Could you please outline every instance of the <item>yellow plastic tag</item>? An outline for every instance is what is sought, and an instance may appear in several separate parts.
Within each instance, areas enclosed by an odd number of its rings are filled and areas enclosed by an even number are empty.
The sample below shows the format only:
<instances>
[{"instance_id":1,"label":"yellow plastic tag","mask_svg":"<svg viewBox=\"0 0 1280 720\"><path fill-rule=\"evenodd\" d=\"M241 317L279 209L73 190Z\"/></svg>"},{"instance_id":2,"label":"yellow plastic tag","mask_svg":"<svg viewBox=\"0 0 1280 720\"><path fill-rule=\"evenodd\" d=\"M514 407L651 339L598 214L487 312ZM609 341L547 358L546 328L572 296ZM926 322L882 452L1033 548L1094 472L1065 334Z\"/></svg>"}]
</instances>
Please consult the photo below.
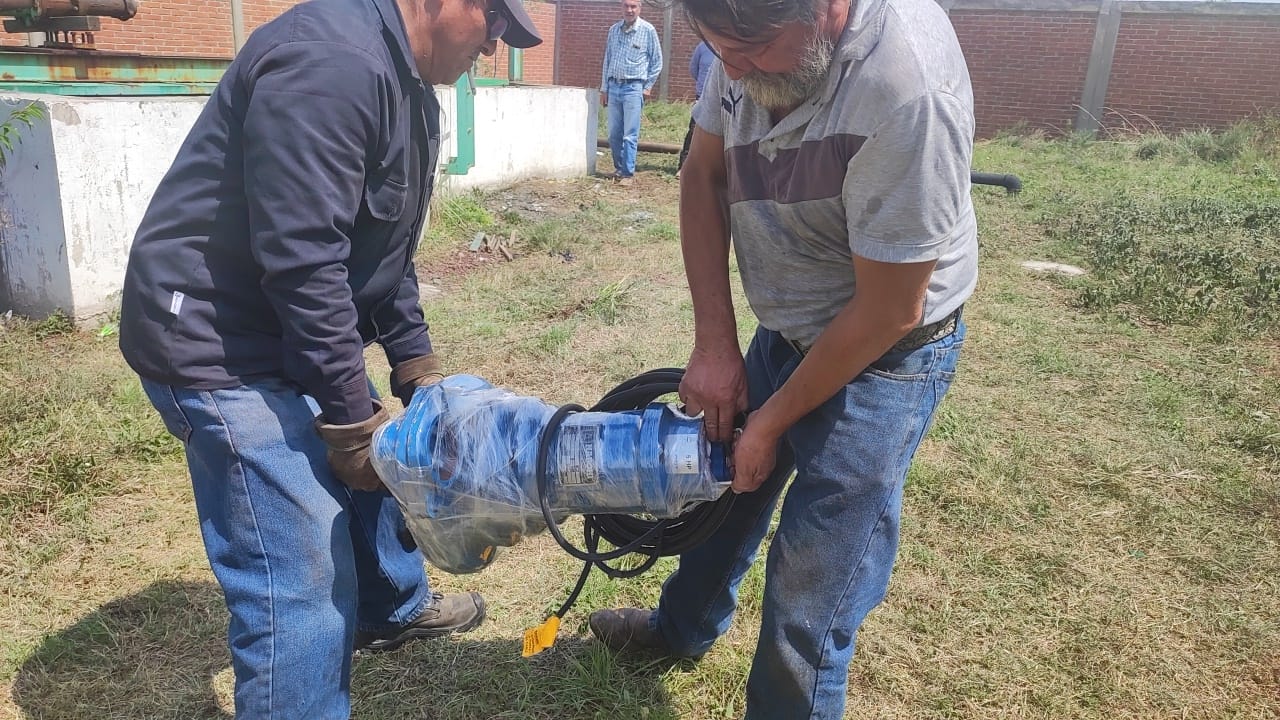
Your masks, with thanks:
<instances>
[{"instance_id":1,"label":"yellow plastic tag","mask_svg":"<svg viewBox=\"0 0 1280 720\"><path fill-rule=\"evenodd\" d=\"M523 642L522 657L530 657L550 648L554 645L556 637L560 624L560 618L553 614L540 626L525 631Z\"/></svg>"}]
</instances>

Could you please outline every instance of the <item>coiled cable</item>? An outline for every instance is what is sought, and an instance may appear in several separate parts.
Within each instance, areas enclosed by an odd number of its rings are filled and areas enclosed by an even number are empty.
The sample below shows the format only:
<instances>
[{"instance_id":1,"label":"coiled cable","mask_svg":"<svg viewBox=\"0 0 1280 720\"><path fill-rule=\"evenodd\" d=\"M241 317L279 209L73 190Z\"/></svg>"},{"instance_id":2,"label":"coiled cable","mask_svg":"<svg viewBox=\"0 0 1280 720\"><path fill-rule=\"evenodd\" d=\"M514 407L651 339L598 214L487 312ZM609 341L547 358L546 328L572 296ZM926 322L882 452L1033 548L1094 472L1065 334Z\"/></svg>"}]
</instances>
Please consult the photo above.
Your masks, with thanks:
<instances>
[{"instance_id":1,"label":"coiled cable","mask_svg":"<svg viewBox=\"0 0 1280 720\"><path fill-rule=\"evenodd\" d=\"M563 618L576 602L592 569L597 567L610 578L633 578L651 569L660 557L680 555L707 540L721 525L732 507L736 494L727 491L715 501L700 503L675 518L651 520L632 515L600 514L583 516L584 548L579 548L565 538L554 518L548 502L549 490L548 463L552 440L559 425L572 413L588 410L579 405L569 404L559 408L544 427L538 447L536 475L539 504L548 530L559 546L572 556L585 563L572 592L554 615ZM645 372L617 386L590 408L589 412L615 412L640 409L663 395L676 392L685 371L679 368L662 368ZM608 564L629 555L639 555L642 559L638 565L624 567ZM616 549L600 552L600 540L607 542Z\"/></svg>"}]
</instances>

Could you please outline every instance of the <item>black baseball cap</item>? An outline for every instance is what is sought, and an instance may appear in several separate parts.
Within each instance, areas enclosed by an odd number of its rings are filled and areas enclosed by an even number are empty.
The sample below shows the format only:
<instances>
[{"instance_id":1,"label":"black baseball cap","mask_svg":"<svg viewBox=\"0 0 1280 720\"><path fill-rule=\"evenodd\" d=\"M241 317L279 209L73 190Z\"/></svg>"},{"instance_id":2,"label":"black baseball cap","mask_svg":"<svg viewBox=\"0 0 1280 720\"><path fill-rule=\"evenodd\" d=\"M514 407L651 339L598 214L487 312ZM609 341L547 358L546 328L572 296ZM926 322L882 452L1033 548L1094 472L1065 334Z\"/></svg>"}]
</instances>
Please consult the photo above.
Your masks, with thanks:
<instances>
[{"instance_id":1,"label":"black baseball cap","mask_svg":"<svg viewBox=\"0 0 1280 720\"><path fill-rule=\"evenodd\" d=\"M536 27L524 8L522 0L493 0L492 7L503 13L509 21L509 26L500 39L511 47L521 49L530 48L540 44L543 40Z\"/></svg>"}]
</instances>

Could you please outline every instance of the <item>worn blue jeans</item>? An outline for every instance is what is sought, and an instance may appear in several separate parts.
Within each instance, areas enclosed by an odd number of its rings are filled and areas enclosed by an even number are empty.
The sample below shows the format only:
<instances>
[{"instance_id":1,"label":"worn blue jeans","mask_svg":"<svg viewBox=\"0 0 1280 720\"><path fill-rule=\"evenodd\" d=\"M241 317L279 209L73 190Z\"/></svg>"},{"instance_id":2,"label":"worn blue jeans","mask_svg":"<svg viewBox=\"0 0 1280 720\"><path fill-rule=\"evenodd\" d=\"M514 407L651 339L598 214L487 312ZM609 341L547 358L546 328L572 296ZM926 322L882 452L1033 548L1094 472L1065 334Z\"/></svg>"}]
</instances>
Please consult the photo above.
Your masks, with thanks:
<instances>
[{"instance_id":1,"label":"worn blue jeans","mask_svg":"<svg viewBox=\"0 0 1280 720\"><path fill-rule=\"evenodd\" d=\"M608 131L613 163L616 171L621 177L631 177L635 174L637 150L643 104L644 82L636 80L621 83L613 80L608 80Z\"/></svg>"},{"instance_id":2,"label":"worn blue jeans","mask_svg":"<svg viewBox=\"0 0 1280 720\"><path fill-rule=\"evenodd\" d=\"M326 449L312 425L318 409L313 400L285 381L268 380L230 389L196 390L162 385L143 379L142 386L170 432L184 443L206 553L231 615L228 636L234 670L236 718L346 719L350 713L349 678L355 626L377 631L409 622L431 601L421 554L399 540L404 521L394 500L388 493L351 491L333 476L326 459Z\"/></svg>"},{"instance_id":3,"label":"worn blue jeans","mask_svg":"<svg viewBox=\"0 0 1280 720\"><path fill-rule=\"evenodd\" d=\"M769 528L774 507L793 468L797 472L783 503L781 518L768 552L760 636L747 686L746 720L838 720L842 716L856 632L866 615L884 598L897 549L903 485L911 459L953 377L965 330L961 322L954 334L916 350L883 356L838 393L791 428L780 443L775 471L756 492L739 495L727 520L709 541L681 557L677 571L665 582L658 610L651 620L679 655L701 656L730 626L741 582ZM759 329L746 356L750 407L757 408L787 380L802 358L777 332Z\"/></svg>"}]
</instances>

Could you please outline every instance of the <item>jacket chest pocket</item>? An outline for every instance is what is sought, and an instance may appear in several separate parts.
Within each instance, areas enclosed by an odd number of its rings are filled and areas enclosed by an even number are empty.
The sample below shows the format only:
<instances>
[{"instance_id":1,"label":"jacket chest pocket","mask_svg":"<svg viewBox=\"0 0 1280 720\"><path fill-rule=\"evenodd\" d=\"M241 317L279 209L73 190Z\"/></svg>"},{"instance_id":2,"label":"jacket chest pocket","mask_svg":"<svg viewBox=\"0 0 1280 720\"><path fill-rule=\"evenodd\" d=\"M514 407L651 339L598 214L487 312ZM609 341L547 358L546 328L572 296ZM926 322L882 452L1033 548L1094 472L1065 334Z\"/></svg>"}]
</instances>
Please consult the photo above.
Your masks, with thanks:
<instances>
[{"instance_id":1,"label":"jacket chest pocket","mask_svg":"<svg viewBox=\"0 0 1280 720\"><path fill-rule=\"evenodd\" d=\"M409 144L402 133L394 133L392 141L382 162L367 174L364 191L364 201L372 217L381 221L394 222L400 219L405 209L408 187L407 182L409 166L408 160Z\"/></svg>"},{"instance_id":2,"label":"jacket chest pocket","mask_svg":"<svg viewBox=\"0 0 1280 720\"><path fill-rule=\"evenodd\" d=\"M364 191L364 201L372 218L388 222L394 222L400 219L404 211L407 193L407 186L405 182L389 176L368 178Z\"/></svg>"}]
</instances>

